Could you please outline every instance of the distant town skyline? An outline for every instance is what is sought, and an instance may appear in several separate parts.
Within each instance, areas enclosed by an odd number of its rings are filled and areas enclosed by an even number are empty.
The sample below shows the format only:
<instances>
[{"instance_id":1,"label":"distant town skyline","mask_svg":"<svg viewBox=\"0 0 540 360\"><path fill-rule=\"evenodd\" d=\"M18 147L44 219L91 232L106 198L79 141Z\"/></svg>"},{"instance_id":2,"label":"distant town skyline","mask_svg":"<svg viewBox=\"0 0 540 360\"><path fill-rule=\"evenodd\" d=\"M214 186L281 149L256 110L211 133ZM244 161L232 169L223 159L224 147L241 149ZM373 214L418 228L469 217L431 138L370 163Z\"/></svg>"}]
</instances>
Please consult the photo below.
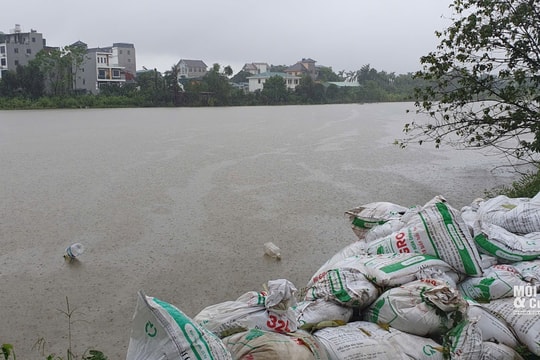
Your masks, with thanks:
<instances>
[{"instance_id":1,"label":"distant town skyline","mask_svg":"<svg viewBox=\"0 0 540 360\"><path fill-rule=\"evenodd\" d=\"M4 3L0 17L1 31L8 32L18 23L23 31L35 30L43 34L48 46L65 46L80 40L92 47L110 46L114 42L133 43L137 52L137 68L155 68L164 73L181 59L201 59L210 67L215 63L225 66L230 65L236 74L245 63L265 62L271 65L291 65L304 58L313 58L319 65L331 67L334 72L358 70L368 64L379 71L394 72L398 74L413 72L420 68L420 57L435 49L439 42L434 33L450 25L450 0L383 0L375 2L366 0L340 0L330 3L320 0L289 2L278 0L263 8L254 8L252 2L245 0L226 2L211 0L201 3L196 2L180 3L170 0L132 3L97 0L92 2L52 0L48 2L29 0L23 4L12 2Z\"/></svg>"}]
</instances>

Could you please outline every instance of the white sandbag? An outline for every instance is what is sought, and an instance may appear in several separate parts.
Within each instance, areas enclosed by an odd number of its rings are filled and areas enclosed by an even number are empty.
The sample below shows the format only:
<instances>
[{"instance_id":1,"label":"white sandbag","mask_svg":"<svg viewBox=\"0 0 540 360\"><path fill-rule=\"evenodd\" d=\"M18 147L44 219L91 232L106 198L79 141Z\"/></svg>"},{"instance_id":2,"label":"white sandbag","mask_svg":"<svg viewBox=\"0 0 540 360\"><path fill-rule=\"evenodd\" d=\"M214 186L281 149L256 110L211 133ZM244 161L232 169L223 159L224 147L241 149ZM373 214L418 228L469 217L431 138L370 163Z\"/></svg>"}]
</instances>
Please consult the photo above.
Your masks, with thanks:
<instances>
[{"instance_id":1,"label":"white sandbag","mask_svg":"<svg viewBox=\"0 0 540 360\"><path fill-rule=\"evenodd\" d=\"M314 334L326 348L330 359L335 360L357 360L386 359L390 360L399 359L415 359L424 360L429 359L436 360L443 359L443 348L437 343L429 338L425 338L405 333L393 328L382 328L377 324L361 321L355 321L342 326L325 328L317 331Z\"/></svg>"},{"instance_id":2,"label":"white sandbag","mask_svg":"<svg viewBox=\"0 0 540 360\"><path fill-rule=\"evenodd\" d=\"M443 260L459 272L473 276L478 276L482 274L481 261L473 239L469 230L461 217L460 212L451 207L442 196L437 196L427 203L415 213L409 212L407 218L406 227L387 236L368 243L366 251L370 254L393 253L416 253L433 255Z\"/></svg>"},{"instance_id":3,"label":"white sandbag","mask_svg":"<svg viewBox=\"0 0 540 360\"><path fill-rule=\"evenodd\" d=\"M283 334L256 329L251 329L245 332L234 334L223 339L223 342L232 355L234 359L241 360L271 360L282 359L315 360L327 360L328 358L325 349L315 337L306 332L298 331L293 334Z\"/></svg>"},{"instance_id":4,"label":"white sandbag","mask_svg":"<svg viewBox=\"0 0 540 360\"><path fill-rule=\"evenodd\" d=\"M527 261L517 262L512 264L520 273L523 279L533 285L540 287L540 260L533 260L531 261Z\"/></svg>"},{"instance_id":5,"label":"white sandbag","mask_svg":"<svg viewBox=\"0 0 540 360\"><path fill-rule=\"evenodd\" d=\"M540 355L540 295L535 298L520 297L495 300L485 304L480 305L505 319L507 323L511 326L520 342L526 346L534 355ZM526 301L521 302L522 299Z\"/></svg>"},{"instance_id":6,"label":"white sandbag","mask_svg":"<svg viewBox=\"0 0 540 360\"><path fill-rule=\"evenodd\" d=\"M324 263L319 268L316 273L321 273L334 267L338 263L348 258L353 257L360 257L369 256L366 252L366 245L365 241L360 241L360 240L346 246L339 251Z\"/></svg>"},{"instance_id":7,"label":"white sandbag","mask_svg":"<svg viewBox=\"0 0 540 360\"><path fill-rule=\"evenodd\" d=\"M387 254L374 255L362 257L357 260L364 268L364 271L367 278L381 288L393 287L405 284L415 280L436 278L456 287L456 283L460 280L459 276L451 266L442 260L434 256L430 255L410 253L391 253Z\"/></svg>"},{"instance_id":8,"label":"white sandbag","mask_svg":"<svg viewBox=\"0 0 540 360\"><path fill-rule=\"evenodd\" d=\"M537 232L520 235L511 232L498 225L483 221L477 221L474 230L474 241L480 251L487 254L497 257L502 262L513 262L534 260L540 256L540 232Z\"/></svg>"},{"instance_id":9,"label":"white sandbag","mask_svg":"<svg viewBox=\"0 0 540 360\"><path fill-rule=\"evenodd\" d=\"M467 319L469 320L464 320L448 331L444 338L445 340L443 345L447 348L451 359L454 360L477 360L481 358L483 351L483 344L481 331L477 324L477 320L473 319Z\"/></svg>"},{"instance_id":10,"label":"white sandbag","mask_svg":"<svg viewBox=\"0 0 540 360\"><path fill-rule=\"evenodd\" d=\"M513 296L514 286L525 286L529 284L523 280L518 270L511 265L499 264L501 265L495 265L485 270L483 277L470 277L461 282L458 286L463 295L477 301L487 301Z\"/></svg>"},{"instance_id":11,"label":"white sandbag","mask_svg":"<svg viewBox=\"0 0 540 360\"><path fill-rule=\"evenodd\" d=\"M466 313L468 305L462 298L457 290L441 281L432 279L430 280L418 280L386 291L368 308L364 312L364 320L376 323L387 324L396 329L412 334L421 336L432 335L440 335L446 330L454 326L452 318L453 313L458 312Z\"/></svg>"},{"instance_id":12,"label":"white sandbag","mask_svg":"<svg viewBox=\"0 0 540 360\"><path fill-rule=\"evenodd\" d=\"M482 355L480 360L523 360L523 357L516 351L513 348L503 344L499 344L492 342L483 342L482 347Z\"/></svg>"},{"instance_id":13,"label":"white sandbag","mask_svg":"<svg viewBox=\"0 0 540 360\"><path fill-rule=\"evenodd\" d=\"M319 299L312 301L302 301L292 308L295 311L298 328L310 328L324 322L339 322L346 323L350 321L353 315L353 308L344 306L324 299Z\"/></svg>"},{"instance_id":14,"label":"white sandbag","mask_svg":"<svg viewBox=\"0 0 540 360\"><path fill-rule=\"evenodd\" d=\"M327 271L331 269L352 269L365 275L366 278L378 286L382 288L399 286L418 279L429 278L436 278L447 281L451 284L455 284L460 280L459 276L450 265L436 257L431 255L408 253L387 253L389 254L369 255L353 256L346 258L334 263L330 266L325 264L312 276L306 287L311 286L318 281L319 277L325 276Z\"/></svg>"},{"instance_id":15,"label":"white sandbag","mask_svg":"<svg viewBox=\"0 0 540 360\"><path fill-rule=\"evenodd\" d=\"M402 219L392 219L381 225L376 226L365 233L364 241L369 243L378 239L388 236L397 231L403 228L407 225Z\"/></svg>"},{"instance_id":16,"label":"white sandbag","mask_svg":"<svg viewBox=\"0 0 540 360\"><path fill-rule=\"evenodd\" d=\"M296 289L292 283L286 279L268 280L266 291L257 292L253 291L242 294L236 301L227 301L206 307L194 317L195 321L221 338L231 335L232 333L245 331L254 328L285 333L297 331L296 315L292 307L296 306Z\"/></svg>"},{"instance_id":17,"label":"white sandbag","mask_svg":"<svg viewBox=\"0 0 540 360\"><path fill-rule=\"evenodd\" d=\"M481 253L480 252L481 261L481 265L483 270L487 269L493 266L498 264L498 261L496 257L494 256L489 255Z\"/></svg>"},{"instance_id":18,"label":"white sandbag","mask_svg":"<svg viewBox=\"0 0 540 360\"><path fill-rule=\"evenodd\" d=\"M366 278L362 267L359 269L352 266L348 267L341 267L332 269L316 274L312 279L307 287L306 293L303 300L311 301L319 299L323 299L335 302L342 305L350 307L364 308L376 299L378 295L378 289Z\"/></svg>"},{"instance_id":19,"label":"white sandbag","mask_svg":"<svg viewBox=\"0 0 540 360\"><path fill-rule=\"evenodd\" d=\"M126 360L173 359L232 360L232 356L219 338L198 324L173 305L153 297L146 296L141 290L138 294L137 305L133 320L131 335L128 347Z\"/></svg>"},{"instance_id":20,"label":"white sandbag","mask_svg":"<svg viewBox=\"0 0 540 360\"><path fill-rule=\"evenodd\" d=\"M519 234L526 234L536 232L540 232L540 193L532 198L510 198L504 195L500 195L482 202L479 207L477 212L479 221L492 224L499 226L512 233Z\"/></svg>"},{"instance_id":21,"label":"white sandbag","mask_svg":"<svg viewBox=\"0 0 540 360\"><path fill-rule=\"evenodd\" d=\"M407 210L407 208L399 205L388 202L384 202L374 202L360 206L345 212L345 214L348 218L351 224L353 232L357 235L360 240L364 239L366 233L372 228L385 223L390 220L399 219Z\"/></svg>"},{"instance_id":22,"label":"white sandbag","mask_svg":"<svg viewBox=\"0 0 540 360\"><path fill-rule=\"evenodd\" d=\"M510 347L514 348L518 346L519 342L514 333L510 325L501 317L484 308L479 304L473 301L469 301L469 305L467 315L469 319L476 319L478 328L481 329L482 339L485 343L489 341L504 344Z\"/></svg>"},{"instance_id":23,"label":"white sandbag","mask_svg":"<svg viewBox=\"0 0 540 360\"><path fill-rule=\"evenodd\" d=\"M480 198L476 198L478 199L473 200L470 205L462 207L461 210L461 216L464 222L467 226L471 233L472 234L474 228L474 224L477 220L478 216L477 212L480 205L484 200L485 199Z\"/></svg>"}]
</instances>

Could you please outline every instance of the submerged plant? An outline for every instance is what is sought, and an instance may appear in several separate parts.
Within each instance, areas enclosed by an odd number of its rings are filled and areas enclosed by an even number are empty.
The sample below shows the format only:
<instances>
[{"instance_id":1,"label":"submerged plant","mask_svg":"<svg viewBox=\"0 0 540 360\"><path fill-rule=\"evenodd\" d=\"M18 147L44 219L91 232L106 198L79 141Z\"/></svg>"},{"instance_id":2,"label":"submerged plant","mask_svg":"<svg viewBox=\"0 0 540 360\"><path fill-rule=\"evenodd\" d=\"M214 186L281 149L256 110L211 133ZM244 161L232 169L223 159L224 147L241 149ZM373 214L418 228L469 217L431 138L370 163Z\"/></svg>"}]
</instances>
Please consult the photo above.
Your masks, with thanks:
<instances>
[{"instance_id":1,"label":"submerged plant","mask_svg":"<svg viewBox=\"0 0 540 360\"><path fill-rule=\"evenodd\" d=\"M13 359L14 360L16 360L16 356L14 351L13 349L13 345L11 344L2 344L1 349L3 357L4 355L4 360L6 360L10 359L11 354Z\"/></svg>"}]
</instances>

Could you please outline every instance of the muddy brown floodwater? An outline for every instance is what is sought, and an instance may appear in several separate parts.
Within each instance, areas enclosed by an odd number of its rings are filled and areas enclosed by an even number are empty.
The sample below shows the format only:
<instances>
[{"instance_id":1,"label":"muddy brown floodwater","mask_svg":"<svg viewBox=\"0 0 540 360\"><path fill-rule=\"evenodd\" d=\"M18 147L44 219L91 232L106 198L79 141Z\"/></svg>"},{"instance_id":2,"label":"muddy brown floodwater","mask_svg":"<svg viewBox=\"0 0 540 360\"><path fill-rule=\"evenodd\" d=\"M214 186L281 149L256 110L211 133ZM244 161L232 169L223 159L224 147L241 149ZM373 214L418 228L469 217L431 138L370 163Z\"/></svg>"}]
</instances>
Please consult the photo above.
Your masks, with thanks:
<instances>
[{"instance_id":1,"label":"muddy brown floodwater","mask_svg":"<svg viewBox=\"0 0 540 360\"><path fill-rule=\"evenodd\" d=\"M0 111L0 320L0 343L13 343L19 359L37 358L34 342L43 337L47 343L46 352L66 356L67 338L66 297L73 312L72 337L74 351L79 354L88 348L98 348L111 359L125 359L138 290L173 304L192 317L206 306L233 299L250 290L260 290L269 279L286 278L301 289L318 267L339 250L356 239L345 218L344 211L368 202L387 201L406 206L421 205L440 193L456 208L469 204L474 198L484 196L484 190L513 182L512 174L495 169L501 160L474 152L413 146L403 150L391 144L412 116L404 111L414 107L409 103L388 104L217 108ZM79 262L67 263L63 260L64 249L73 242L81 242L86 249ZM264 255L263 244L270 240L281 248L282 261L273 261Z\"/></svg>"}]
</instances>

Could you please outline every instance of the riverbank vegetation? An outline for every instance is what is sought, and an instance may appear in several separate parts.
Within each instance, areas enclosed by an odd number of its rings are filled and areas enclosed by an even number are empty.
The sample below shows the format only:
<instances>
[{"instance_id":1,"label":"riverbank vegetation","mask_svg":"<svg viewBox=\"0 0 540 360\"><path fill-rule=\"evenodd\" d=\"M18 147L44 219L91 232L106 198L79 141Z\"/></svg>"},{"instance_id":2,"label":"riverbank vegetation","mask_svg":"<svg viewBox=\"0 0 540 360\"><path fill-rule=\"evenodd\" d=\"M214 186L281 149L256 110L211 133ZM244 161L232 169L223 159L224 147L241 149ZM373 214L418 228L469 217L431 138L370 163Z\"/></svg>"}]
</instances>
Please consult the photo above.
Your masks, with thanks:
<instances>
[{"instance_id":1,"label":"riverbank vegetation","mask_svg":"<svg viewBox=\"0 0 540 360\"><path fill-rule=\"evenodd\" d=\"M423 67L414 77L423 80L425 86L415 88L416 112L427 115L431 120L424 122L413 122L405 125L406 136L400 145L432 143L435 147L446 145L460 148L487 149L500 154L515 166L526 165L530 170L511 188L504 191L515 197L532 197L540 191L540 177L538 171L540 147L540 12L538 2L525 0L454 0L451 5L453 14L451 27L436 33L440 41L436 49L420 59Z\"/></svg>"},{"instance_id":2,"label":"riverbank vegetation","mask_svg":"<svg viewBox=\"0 0 540 360\"><path fill-rule=\"evenodd\" d=\"M63 82L55 82L55 91L50 91L51 83L43 69L43 55L26 66L19 66L15 72L5 72L0 82L0 109L96 108L124 107L227 106L356 103L373 102L414 101L414 88L422 86L423 80L415 79L412 73L401 75L376 70L365 64L360 70L347 73L336 74L329 68L322 68L316 80L308 76L301 77L299 85L293 90L288 88L283 78L276 75L266 81L262 90L252 92L246 91L248 72L241 71L232 77L232 68L215 64L204 77L196 79L178 79L176 65L163 74L155 70L140 72L134 81L121 85L102 86L98 95L84 94L68 89L69 77Z\"/></svg>"}]
</instances>

